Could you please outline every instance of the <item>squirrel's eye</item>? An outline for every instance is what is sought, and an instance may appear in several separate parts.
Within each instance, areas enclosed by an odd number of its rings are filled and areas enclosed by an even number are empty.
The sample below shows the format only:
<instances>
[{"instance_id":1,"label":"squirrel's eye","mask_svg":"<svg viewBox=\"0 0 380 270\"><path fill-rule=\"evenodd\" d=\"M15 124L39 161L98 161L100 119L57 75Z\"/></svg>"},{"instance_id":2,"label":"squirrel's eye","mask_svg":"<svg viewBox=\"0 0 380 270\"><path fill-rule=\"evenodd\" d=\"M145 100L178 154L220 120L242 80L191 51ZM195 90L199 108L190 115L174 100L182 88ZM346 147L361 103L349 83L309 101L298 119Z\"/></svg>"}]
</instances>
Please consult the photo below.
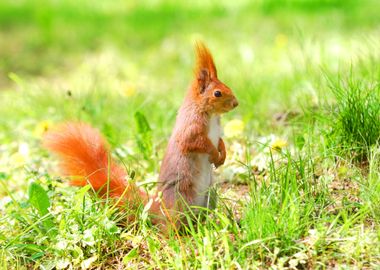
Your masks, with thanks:
<instances>
[{"instance_id":1,"label":"squirrel's eye","mask_svg":"<svg viewBox=\"0 0 380 270\"><path fill-rule=\"evenodd\" d=\"M221 92L217 90L217 91L214 92L214 96L217 97L221 97L222 95L222 93Z\"/></svg>"}]
</instances>

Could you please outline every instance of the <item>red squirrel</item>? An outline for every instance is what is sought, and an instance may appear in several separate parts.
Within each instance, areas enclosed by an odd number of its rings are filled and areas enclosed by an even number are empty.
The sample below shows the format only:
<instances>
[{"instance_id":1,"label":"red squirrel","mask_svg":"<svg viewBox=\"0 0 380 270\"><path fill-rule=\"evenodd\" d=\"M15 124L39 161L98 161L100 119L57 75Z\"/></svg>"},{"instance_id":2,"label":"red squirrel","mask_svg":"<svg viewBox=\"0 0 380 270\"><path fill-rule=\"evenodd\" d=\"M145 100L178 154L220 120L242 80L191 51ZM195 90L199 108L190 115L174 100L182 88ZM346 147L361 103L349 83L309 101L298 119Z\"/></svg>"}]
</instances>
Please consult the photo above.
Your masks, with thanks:
<instances>
[{"instance_id":1,"label":"red squirrel","mask_svg":"<svg viewBox=\"0 0 380 270\"><path fill-rule=\"evenodd\" d=\"M156 195L149 195L133 183L125 179L127 175L123 167L111 158L109 146L102 136L99 131L84 123L66 123L54 130L48 131L43 140L44 147L59 156L61 169L64 175L71 178L71 185L78 186L83 186L89 183L100 195L104 195L108 192L109 196L119 198L119 204L128 204L128 208L134 205L151 203L149 211L153 216L153 222L163 224L165 228L168 223L178 225L178 215L185 210L184 205L193 206L208 207L208 190L212 182L213 164L216 168L224 163L226 156L225 146L221 136L220 115L233 109L238 105L238 101L229 87L219 81L212 55L206 46L201 43L196 43L196 65L194 73L195 77L179 110L174 128L161 166Z\"/></svg>"}]
</instances>

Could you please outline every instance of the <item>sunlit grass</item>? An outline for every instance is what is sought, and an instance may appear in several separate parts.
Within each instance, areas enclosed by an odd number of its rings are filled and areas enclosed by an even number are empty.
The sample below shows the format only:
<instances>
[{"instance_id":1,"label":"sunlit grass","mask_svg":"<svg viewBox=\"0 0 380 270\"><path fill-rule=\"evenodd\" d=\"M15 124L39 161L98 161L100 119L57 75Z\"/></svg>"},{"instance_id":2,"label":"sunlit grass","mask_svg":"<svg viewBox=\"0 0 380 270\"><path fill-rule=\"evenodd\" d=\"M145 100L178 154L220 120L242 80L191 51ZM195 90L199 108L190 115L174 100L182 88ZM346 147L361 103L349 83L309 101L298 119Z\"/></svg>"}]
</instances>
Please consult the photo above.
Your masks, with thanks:
<instances>
[{"instance_id":1,"label":"sunlit grass","mask_svg":"<svg viewBox=\"0 0 380 270\"><path fill-rule=\"evenodd\" d=\"M118 2L68 1L4 1L0 3L0 40L0 59L0 189L0 264L5 269L46 268L160 268L190 269L307 268L311 269L340 267L375 268L380 264L379 252L379 147L378 143L379 59L379 4L375 1L293 0L269 1L229 1L180 3L170 1ZM85 121L100 129L111 145L115 156L138 183L153 192L160 164L177 111L192 77L193 59L193 41L203 39L213 53L221 80L231 87L238 97L239 107L222 118L228 155L225 165L217 170L217 207L199 219L188 215L188 225L177 234L163 235L153 226L143 208L137 210L138 221L127 223L128 207L122 211L94 196L87 186L81 189L70 187L60 178L56 161L40 145L41 135L56 124L69 120ZM356 159L357 153L364 153L366 158ZM36 203L36 197L45 203Z\"/></svg>"}]
</instances>

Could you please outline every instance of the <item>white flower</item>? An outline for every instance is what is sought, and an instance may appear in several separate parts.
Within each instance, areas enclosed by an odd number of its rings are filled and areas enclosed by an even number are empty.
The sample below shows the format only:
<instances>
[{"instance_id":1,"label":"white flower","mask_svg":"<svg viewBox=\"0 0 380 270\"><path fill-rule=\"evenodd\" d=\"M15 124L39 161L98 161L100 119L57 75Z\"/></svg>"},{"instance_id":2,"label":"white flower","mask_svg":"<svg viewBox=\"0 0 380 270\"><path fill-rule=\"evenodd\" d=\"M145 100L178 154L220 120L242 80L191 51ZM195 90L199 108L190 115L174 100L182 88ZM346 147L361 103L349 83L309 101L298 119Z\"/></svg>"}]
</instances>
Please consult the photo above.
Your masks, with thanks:
<instances>
[{"instance_id":1,"label":"white flower","mask_svg":"<svg viewBox=\"0 0 380 270\"><path fill-rule=\"evenodd\" d=\"M56 243L55 248L59 250L65 250L67 248L68 244L68 242L64 239L60 240L60 241Z\"/></svg>"},{"instance_id":2,"label":"white flower","mask_svg":"<svg viewBox=\"0 0 380 270\"><path fill-rule=\"evenodd\" d=\"M83 237L82 241L84 245L93 246L96 242L93 235L96 229L95 227L90 228L92 229L88 229L83 232Z\"/></svg>"},{"instance_id":3,"label":"white flower","mask_svg":"<svg viewBox=\"0 0 380 270\"><path fill-rule=\"evenodd\" d=\"M87 269L91 267L92 263L96 261L98 257L99 256L95 255L91 257L83 261L82 260L81 267L83 269Z\"/></svg>"}]
</instances>

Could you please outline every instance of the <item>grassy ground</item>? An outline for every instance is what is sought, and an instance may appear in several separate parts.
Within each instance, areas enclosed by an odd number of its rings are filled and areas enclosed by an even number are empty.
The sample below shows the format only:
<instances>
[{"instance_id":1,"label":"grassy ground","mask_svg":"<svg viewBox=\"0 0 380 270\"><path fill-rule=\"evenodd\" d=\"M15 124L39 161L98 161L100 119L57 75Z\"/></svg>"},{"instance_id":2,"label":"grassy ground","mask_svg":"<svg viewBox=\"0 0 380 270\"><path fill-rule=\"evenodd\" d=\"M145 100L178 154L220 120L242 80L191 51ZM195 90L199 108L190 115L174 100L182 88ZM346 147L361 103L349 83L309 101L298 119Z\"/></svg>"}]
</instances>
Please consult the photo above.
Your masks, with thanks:
<instances>
[{"instance_id":1,"label":"grassy ground","mask_svg":"<svg viewBox=\"0 0 380 270\"><path fill-rule=\"evenodd\" d=\"M246 269L250 268L275 269L380 268L380 150L379 146L380 128L380 19L378 12L380 5L377 1L301 0L221 1L184 3L153 1L138 2L128 1L7 1L0 2L0 261L2 269L105 268ZM81 189L69 187L58 175L56 161L40 146L40 139L45 130L65 120L83 120L100 129L113 147L115 155L140 184L153 191L160 163L176 114L192 75L193 59L193 43L197 38L205 41L213 52L221 79L234 90L241 105L223 118L228 156L226 164L217 170L218 208L208 213L205 219L193 222L182 236L164 237L151 225L144 209L140 209L141 220L126 224L122 214L88 193L88 187ZM148 119L151 131L139 132L136 113Z\"/></svg>"}]
</instances>

